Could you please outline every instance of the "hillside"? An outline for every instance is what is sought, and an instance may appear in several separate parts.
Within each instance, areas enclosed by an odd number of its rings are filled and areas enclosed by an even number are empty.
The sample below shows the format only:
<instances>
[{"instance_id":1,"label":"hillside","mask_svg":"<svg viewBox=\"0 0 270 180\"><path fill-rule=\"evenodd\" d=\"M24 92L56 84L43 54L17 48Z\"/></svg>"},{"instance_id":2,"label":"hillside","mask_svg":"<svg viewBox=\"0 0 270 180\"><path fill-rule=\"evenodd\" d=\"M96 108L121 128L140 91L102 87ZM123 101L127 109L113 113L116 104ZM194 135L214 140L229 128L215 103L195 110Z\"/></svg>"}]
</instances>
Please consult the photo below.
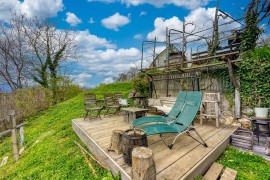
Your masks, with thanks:
<instances>
[{"instance_id":1,"label":"hillside","mask_svg":"<svg viewBox=\"0 0 270 180\"><path fill-rule=\"evenodd\" d=\"M8 137L0 139L0 162L5 156L9 156L8 164L0 168L0 179L4 178L13 179L92 179L99 179L107 175L107 171L102 168L93 162L97 171L97 177L93 177L91 172L78 146L74 144L74 140L75 140L83 144L72 130L71 123L71 119L82 117L84 113L83 100L83 94L81 94L76 97L65 102L58 104L43 112L41 112L28 118L27 121L29 122L25 128L25 151L21 154L19 162L14 163L12 156L12 146L10 138ZM126 97L130 91L131 93L132 85L129 81L124 83L117 83L106 85L102 85L96 88L87 92L95 92L98 99L102 99L103 93L110 92L122 92Z\"/></svg>"}]
</instances>

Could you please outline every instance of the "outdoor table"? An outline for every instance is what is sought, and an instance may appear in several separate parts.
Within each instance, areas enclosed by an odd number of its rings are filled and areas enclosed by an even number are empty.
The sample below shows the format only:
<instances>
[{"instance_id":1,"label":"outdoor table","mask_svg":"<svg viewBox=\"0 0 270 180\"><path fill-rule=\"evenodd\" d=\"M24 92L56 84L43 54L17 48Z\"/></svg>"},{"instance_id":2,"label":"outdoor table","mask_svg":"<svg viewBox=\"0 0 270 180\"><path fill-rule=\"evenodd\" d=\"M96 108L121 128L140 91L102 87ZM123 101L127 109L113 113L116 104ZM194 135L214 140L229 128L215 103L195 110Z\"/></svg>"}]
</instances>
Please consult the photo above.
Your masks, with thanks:
<instances>
[{"instance_id":1,"label":"outdoor table","mask_svg":"<svg viewBox=\"0 0 270 180\"><path fill-rule=\"evenodd\" d=\"M252 129L255 134L256 134L258 141L259 143L259 137L261 133L265 132L265 131L261 131L260 126L267 126L267 135L270 136L270 121L261 120L253 119L255 120L251 120L252 124Z\"/></svg>"},{"instance_id":2,"label":"outdoor table","mask_svg":"<svg viewBox=\"0 0 270 180\"><path fill-rule=\"evenodd\" d=\"M141 117L145 117L145 116L148 111L148 109L138 108L132 107L128 107L130 108L125 108L121 109L123 110L123 117L124 121L129 122L131 122L136 119Z\"/></svg>"}]
</instances>

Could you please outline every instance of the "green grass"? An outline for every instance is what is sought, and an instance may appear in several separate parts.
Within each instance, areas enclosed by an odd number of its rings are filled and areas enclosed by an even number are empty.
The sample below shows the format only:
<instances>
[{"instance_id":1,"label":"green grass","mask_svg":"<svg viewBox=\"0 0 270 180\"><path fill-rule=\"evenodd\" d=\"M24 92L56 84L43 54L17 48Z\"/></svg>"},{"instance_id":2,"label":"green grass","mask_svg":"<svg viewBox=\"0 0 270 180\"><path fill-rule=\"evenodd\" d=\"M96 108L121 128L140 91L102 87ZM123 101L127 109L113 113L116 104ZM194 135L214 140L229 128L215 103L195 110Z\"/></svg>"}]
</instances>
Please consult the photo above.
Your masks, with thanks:
<instances>
[{"instance_id":1,"label":"green grass","mask_svg":"<svg viewBox=\"0 0 270 180\"><path fill-rule=\"evenodd\" d=\"M222 164L226 167L228 167L238 171L237 178L239 180L269 180L270 178L270 162L267 161L261 157L252 153L249 153L237 150L236 148L230 147L222 154L222 155L217 162Z\"/></svg>"},{"instance_id":2,"label":"green grass","mask_svg":"<svg viewBox=\"0 0 270 180\"><path fill-rule=\"evenodd\" d=\"M0 139L0 162L7 154L9 157L8 164L0 168L0 179L100 179L108 174L107 170L103 169L93 161L94 166L97 172L97 177L93 177L92 173L89 168L78 146L74 144L74 139L84 145L79 139L72 129L71 124L71 120L75 118L82 117L84 113L83 100L83 94L78 95L78 96L67 101L56 105L47 110L31 116L27 119L28 123L25 128L25 151L20 155L20 159L18 162L14 162L12 156L12 146L10 137ZM125 97L130 91L131 93L132 85L129 81L125 83L116 83L114 84L104 85L89 91L96 93L98 98L101 99L103 94L107 92L123 92Z\"/></svg>"}]
</instances>

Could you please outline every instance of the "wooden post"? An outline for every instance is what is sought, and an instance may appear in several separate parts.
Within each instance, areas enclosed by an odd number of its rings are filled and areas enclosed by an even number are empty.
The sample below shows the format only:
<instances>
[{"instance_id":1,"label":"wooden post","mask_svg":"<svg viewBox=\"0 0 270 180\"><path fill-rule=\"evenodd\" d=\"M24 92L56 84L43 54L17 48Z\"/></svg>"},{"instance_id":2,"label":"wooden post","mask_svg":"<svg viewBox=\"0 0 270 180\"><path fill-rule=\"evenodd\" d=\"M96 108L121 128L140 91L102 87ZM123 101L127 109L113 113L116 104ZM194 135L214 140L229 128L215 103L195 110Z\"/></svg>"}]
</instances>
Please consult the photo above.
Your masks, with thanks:
<instances>
[{"instance_id":1,"label":"wooden post","mask_svg":"<svg viewBox=\"0 0 270 180\"><path fill-rule=\"evenodd\" d=\"M234 114L235 118L234 116L235 119L240 119L241 117L241 101L240 92L236 87L235 90L235 116Z\"/></svg>"},{"instance_id":2,"label":"wooden post","mask_svg":"<svg viewBox=\"0 0 270 180\"><path fill-rule=\"evenodd\" d=\"M12 123L12 128L11 132L12 136L13 152L13 156L15 161L18 161L19 157L18 145L17 136L16 125L15 110L11 110L9 113L9 116Z\"/></svg>"},{"instance_id":3,"label":"wooden post","mask_svg":"<svg viewBox=\"0 0 270 180\"><path fill-rule=\"evenodd\" d=\"M135 180L155 180L156 178L156 172L155 163L153 157L153 153L151 149L144 147L136 147L132 152L132 179Z\"/></svg>"},{"instance_id":4,"label":"wooden post","mask_svg":"<svg viewBox=\"0 0 270 180\"><path fill-rule=\"evenodd\" d=\"M270 137L267 137L265 150L265 154L268 156L270 156Z\"/></svg>"},{"instance_id":5,"label":"wooden post","mask_svg":"<svg viewBox=\"0 0 270 180\"><path fill-rule=\"evenodd\" d=\"M109 148L108 150L115 151L118 155L122 153L122 136L124 132L121 130L114 130L112 134L110 147Z\"/></svg>"},{"instance_id":6,"label":"wooden post","mask_svg":"<svg viewBox=\"0 0 270 180\"><path fill-rule=\"evenodd\" d=\"M23 148L24 146L24 128L22 125L20 128L20 147Z\"/></svg>"}]
</instances>

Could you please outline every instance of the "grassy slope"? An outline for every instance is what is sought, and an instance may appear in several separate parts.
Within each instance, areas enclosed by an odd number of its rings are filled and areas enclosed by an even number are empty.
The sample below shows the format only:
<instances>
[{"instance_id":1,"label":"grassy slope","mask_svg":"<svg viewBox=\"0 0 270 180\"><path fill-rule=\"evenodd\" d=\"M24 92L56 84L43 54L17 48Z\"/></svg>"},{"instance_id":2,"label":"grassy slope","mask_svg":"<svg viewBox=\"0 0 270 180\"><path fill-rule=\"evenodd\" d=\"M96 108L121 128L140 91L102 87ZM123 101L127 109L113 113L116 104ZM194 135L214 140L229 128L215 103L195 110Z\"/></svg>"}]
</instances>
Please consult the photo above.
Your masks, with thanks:
<instances>
[{"instance_id":1,"label":"grassy slope","mask_svg":"<svg viewBox=\"0 0 270 180\"><path fill-rule=\"evenodd\" d=\"M225 167L229 167L237 171L238 171L237 178L237 179L242 180L248 180L246 179L255 180L265 180L270 179L270 162L267 161L261 157L253 154L254 153L248 153L241 151L237 150L236 148L230 147L222 154L222 155L217 162L222 163Z\"/></svg>"},{"instance_id":2,"label":"grassy slope","mask_svg":"<svg viewBox=\"0 0 270 180\"><path fill-rule=\"evenodd\" d=\"M89 169L79 148L74 144L74 140L81 142L71 128L71 119L81 117L83 117L84 112L83 101L83 96L82 94L74 98L50 108L50 109L33 116L28 119L29 122L25 128L25 143L26 149L22 154L19 161L15 163L12 158L12 147L10 138L0 140L0 162L4 156L9 155L9 160L7 165L0 168L0 178L19 179L25 178L36 179L87 179L99 179L107 174L107 171L94 164L98 174L98 177L93 177ZM117 84L103 85L93 90L89 90L97 93L98 98L102 99L102 94L106 92L123 92L126 97L131 90L131 83L119 83Z\"/></svg>"}]
</instances>

